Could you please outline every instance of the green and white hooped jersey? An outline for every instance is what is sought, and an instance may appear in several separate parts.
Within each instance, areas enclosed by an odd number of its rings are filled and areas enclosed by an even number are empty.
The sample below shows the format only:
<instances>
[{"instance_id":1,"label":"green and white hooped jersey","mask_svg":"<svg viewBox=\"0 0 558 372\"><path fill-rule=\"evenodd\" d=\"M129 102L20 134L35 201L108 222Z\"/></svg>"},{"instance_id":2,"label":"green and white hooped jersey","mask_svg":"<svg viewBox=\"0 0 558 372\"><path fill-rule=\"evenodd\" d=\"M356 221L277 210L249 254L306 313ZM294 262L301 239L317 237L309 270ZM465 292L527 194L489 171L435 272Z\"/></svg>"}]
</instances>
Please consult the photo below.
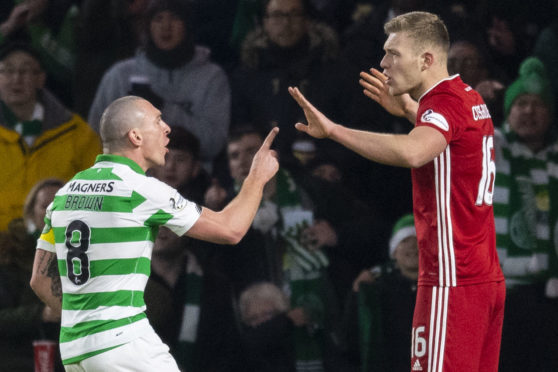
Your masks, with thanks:
<instances>
[{"instance_id":1,"label":"green and white hooped jersey","mask_svg":"<svg viewBox=\"0 0 558 372\"><path fill-rule=\"evenodd\" d=\"M508 124L505 124L505 132L496 130L494 138L495 142L496 175L493 202L498 253L508 288L520 284L530 284L539 283L558 274L558 143L551 143L537 153L533 153L527 146L518 140L517 136L509 131Z\"/></svg>"},{"instance_id":2,"label":"green and white hooped jersey","mask_svg":"<svg viewBox=\"0 0 558 372\"><path fill-rule=\"evenodd\" d=\"M180 236L187 232L200 216L200 207L182 197L176 190L152 177L146 177L140 166L128 158L112 155L99 155L93 167L79 173L57 193L53 202L47 209L45 230L39 239L37 248L56 252L63 291L60 342L61 355L64 364L71 364L128 342L140 336L149 325L145 314L144 289L149 276L152 250L159 226L164 225Z\"/></svg>"}]
</instances>

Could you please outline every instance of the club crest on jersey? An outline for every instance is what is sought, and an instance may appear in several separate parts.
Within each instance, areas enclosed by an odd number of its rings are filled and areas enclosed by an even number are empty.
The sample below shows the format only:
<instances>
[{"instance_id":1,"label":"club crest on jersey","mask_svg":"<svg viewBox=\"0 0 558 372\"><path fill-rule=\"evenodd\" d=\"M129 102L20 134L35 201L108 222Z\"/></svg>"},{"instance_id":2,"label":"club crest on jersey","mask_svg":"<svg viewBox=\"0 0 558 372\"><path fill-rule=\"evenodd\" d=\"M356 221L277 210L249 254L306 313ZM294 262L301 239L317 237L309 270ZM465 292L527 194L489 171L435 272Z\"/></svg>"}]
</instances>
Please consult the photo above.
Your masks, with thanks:
<instances>
[{"instance_id":1,"label":"club crest on jersey","mask_svg":"<svg viewBox=\"0 0 558 372\"><path fill-rule=\"evenodd\" d=\"M172 209L175 210L181 210L185 208L187 204L187 200L184 198L177 192L174 196L170 198L169 202Z\"/></svg>"},{"instance_id":2,"label":"club crest on jersey","mask_svg":"<svg viewBox=\"0 0 558 372\"><path fill-rule=\"evenodd\" d=\"M421 117L421 122L428 123L432 124L445 131L449 131L449 125L447 121L444 117L444 116L440 114L435 112L431 109L426 110Z\"/></svg>"}]
</instances>

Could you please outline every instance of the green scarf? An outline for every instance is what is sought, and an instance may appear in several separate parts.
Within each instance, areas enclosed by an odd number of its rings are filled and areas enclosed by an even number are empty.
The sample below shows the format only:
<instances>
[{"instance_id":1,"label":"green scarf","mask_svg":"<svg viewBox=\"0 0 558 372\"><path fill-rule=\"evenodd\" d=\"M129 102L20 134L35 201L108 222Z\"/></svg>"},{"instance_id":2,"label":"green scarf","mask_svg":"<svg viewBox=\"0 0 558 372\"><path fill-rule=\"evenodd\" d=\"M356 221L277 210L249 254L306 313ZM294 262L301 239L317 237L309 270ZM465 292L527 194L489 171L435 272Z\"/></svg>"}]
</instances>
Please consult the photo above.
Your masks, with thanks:
<instances>
[{"instance_id":1,"label":"green scarf","mask_svg":"<svg viewBox=\"0 0 558 372\"><path fill-rule=\"evenodd\" d=\"M302 307L309 318L309 324L305 327L295 327L294 336L297 372L316 372L323 371L323 345L325 334L325 323L326 312L328 308L325 276L325 270L329 264L327 256L321 251L310 251L301 242L301 232L313 222L313 214L302 207L302 192L287 171L283 170L277 174L277 190L275 200L279 208L281 220L281 227L280 234L285 244L285 253L283 257L283 264L284 284L290 294L291 308Z\"/></svg>"},{"instance_id":2,"label":"green scarf","mask_svg":"<svg viewBox=\"0 0 558 372\"><path fill-rule=\"evenodd\" d=\"M494 195L494 207L497 247L508 286L540 282L558 274L557 244L558 232L558 144L554 143L534 154L507 128L497 140L496 151L496 177Z\"/></svg>"},{"instance_id":3,"label":"green scarf","mask_svg":"<svg viewBox=\"0 0 558 372\"><path fill-rule=\"evenodd\" d=\"M6 104L2 100L1 104L7 126L17 132L23 137L27 137L29 136L36 137L41 133L42 129L42 120L33 119L26 121L20 121Z\"/></svg>"}]
</instances>

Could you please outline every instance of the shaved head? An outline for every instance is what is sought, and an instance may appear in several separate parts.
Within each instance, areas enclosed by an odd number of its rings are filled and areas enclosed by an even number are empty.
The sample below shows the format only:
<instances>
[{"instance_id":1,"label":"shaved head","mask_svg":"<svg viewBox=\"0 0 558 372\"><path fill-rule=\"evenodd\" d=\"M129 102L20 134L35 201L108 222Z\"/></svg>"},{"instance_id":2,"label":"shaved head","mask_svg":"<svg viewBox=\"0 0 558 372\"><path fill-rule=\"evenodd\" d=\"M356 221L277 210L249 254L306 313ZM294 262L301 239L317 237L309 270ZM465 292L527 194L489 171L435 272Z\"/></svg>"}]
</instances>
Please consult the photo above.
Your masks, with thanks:
<instances>
[{"instance_id":1,"label":"shaved head","mask_svg":"<svg viewBox=\"0 0 558 372\"><path fill-rule=\"evenodd\" d=\"M109 153L120 150L127 145L126 135L132 128L141 127L143 121L144 113L143 106L149 103L142 98L135 96L125 96L113 101L105 110L102 115L100 122L100 135L102 140L104 153Z\"/></svg>"}]
</instances>

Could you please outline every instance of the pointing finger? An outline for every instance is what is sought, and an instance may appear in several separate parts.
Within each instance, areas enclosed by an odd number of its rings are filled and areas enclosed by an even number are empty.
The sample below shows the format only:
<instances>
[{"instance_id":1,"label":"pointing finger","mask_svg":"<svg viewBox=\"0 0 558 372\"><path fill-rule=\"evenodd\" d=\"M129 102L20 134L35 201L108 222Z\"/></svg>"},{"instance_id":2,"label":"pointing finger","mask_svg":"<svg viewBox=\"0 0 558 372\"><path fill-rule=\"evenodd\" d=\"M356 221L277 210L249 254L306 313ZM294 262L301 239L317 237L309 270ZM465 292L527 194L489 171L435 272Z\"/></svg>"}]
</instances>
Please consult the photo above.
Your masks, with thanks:
<instances>
[{"instance_id":1,"label":"pointing finger","mask_svg":"<svg viewBox=\"0 0 558 372\"><path fill-rule=\"evenodd\" d=\"M274 140L274 139L279 131L279 129L278 127L274 127L267 136L262 145L262 148L267 148L268 150L271 146Z\"/></svg>"}]
</instances>

